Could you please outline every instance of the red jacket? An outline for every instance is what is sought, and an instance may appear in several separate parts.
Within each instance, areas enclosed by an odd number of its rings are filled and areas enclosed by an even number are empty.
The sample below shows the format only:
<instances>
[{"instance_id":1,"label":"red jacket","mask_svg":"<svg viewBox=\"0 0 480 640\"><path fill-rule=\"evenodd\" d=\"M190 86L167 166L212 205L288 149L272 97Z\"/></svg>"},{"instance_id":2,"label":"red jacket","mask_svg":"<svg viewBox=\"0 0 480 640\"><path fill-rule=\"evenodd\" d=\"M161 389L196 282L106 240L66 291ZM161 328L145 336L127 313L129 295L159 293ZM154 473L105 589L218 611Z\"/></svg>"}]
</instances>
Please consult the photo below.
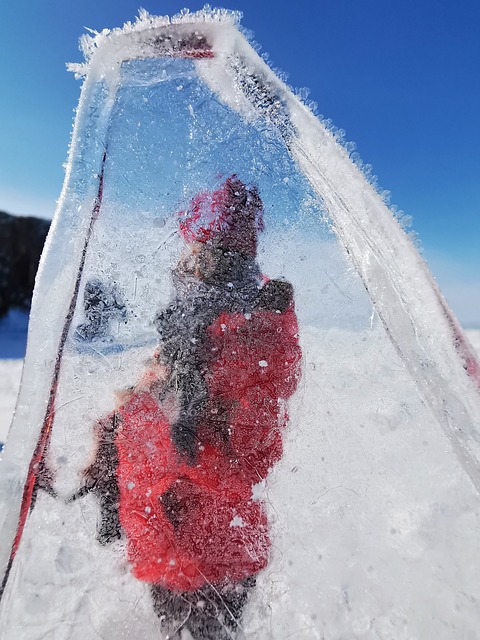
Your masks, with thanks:
<instances>
[{"instance_id":1,"label":"red jacket","mask_svg":"<svg viewBox=\"0 0 480 640\"><path fill-rule=\"evenodd\" d=\"M165 411L153 393L147 391L135 394L117 411L121 421L116 436L118 459L117 473L120 490L120 520L128 540L128 555L137 579L162 585L174 591L196 590L206 582L221 584L228 581L235 583L256 574L266 566L270 547L267 520L261 500L252 494L252 486L262 481L282 453L281 431L287 422L286 401L295 390L299 375L300 350L297 337L298 328L294 311L292 307L285 312L258 311L251 314L222 314L208 329L209 368L205 378L209 389L209 400L202 423L198 425L199 449L194 467L182 460L171 442L170 427ZM222 421L228 437L219 437L218 420Z\"/></svg>"}]
</instances>

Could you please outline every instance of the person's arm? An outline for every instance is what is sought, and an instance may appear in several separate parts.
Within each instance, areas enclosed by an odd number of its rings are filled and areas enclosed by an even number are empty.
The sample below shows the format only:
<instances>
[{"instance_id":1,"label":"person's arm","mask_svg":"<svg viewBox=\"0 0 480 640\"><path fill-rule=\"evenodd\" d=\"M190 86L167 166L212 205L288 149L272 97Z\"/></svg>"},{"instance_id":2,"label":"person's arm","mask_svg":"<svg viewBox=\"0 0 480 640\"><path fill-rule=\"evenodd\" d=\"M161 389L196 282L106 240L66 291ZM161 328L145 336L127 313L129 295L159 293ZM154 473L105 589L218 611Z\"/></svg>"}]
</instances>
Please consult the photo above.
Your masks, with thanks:
<instances>
[{"instance_id":1,"label":"person's arm","mask_svg":"<svg viewBox=\"0 0 480 640\"><path fill-rule=\"evenodd\" d=\"M121 410L121 407L127 403L131 397L143 392L150 392L159 397L168 379L169 373L169 367L165 364L160 350L157 349L154 355L148 362L144 373L135 386L128 387L115 392L116 402L115 407L117 411Z\"/></svg>"},{"instance_id":2,"label":"person's arm","mask_svg":"<svg viewBox=\"0 0 480 640\"><path fill-rule=\"evenodd\" d=\"M97 538L102 545L111 542L121 537L121 529L118 512L119 500L119 490L117 476L118 455L115 440L115 434L120 422L119 415L115 412L106 418L102 418L95 426L95 440L96 446L91 464L82 472L83 483L79 490L66 501L72 502L92 492L96 495L100 502L101 517L97 529Z\"/></svg>"}]
</instances>

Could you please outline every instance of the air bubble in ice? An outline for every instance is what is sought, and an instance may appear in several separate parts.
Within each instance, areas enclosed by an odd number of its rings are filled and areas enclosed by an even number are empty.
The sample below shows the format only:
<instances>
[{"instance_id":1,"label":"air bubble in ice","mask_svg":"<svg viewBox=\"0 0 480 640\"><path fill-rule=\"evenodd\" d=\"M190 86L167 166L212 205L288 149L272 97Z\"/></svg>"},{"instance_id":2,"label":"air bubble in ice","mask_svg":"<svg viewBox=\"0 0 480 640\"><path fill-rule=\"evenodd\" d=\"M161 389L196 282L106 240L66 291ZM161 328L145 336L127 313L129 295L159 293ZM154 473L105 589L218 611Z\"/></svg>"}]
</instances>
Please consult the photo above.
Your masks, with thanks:
<instances>
[{"instance_id":1,"label":"air bubble in ice","mask_svg":"<svg viewBox=\"0 0 480 640\"><path fill-rule=\"evenodd\" d=\"M235 516L231 521L229 526L231 527L229 528L238 527L244 527L245 525L245 523L243 519L239 516Z\"/></svg>"}]
</instances>

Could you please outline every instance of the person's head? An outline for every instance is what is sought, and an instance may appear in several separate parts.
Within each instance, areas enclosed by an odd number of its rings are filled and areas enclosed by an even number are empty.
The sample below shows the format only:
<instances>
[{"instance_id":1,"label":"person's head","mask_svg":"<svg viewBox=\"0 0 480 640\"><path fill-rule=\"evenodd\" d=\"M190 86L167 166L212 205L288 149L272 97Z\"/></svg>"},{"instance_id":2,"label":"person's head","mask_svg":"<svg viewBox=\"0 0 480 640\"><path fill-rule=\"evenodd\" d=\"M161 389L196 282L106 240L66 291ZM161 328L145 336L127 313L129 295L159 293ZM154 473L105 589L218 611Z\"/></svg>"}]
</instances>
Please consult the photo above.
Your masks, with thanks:
<instances>
[{"instance_id":1,"label":"person's head","mask_svg":"<svg viewBox=\"0 0 480 640\"><path fill-rule=\"evenodd\" d=\"M187 211L180 213L180 230L188 245L194 247L199 243L204 246L202 253L215 253L215 250L238 253L250 257L255 257L257 250L258 233L263 230L263 205L256 186L247 186L233 174L216 190L212 192L203 192L194 196Z\"/></svg>"}]
</instances>

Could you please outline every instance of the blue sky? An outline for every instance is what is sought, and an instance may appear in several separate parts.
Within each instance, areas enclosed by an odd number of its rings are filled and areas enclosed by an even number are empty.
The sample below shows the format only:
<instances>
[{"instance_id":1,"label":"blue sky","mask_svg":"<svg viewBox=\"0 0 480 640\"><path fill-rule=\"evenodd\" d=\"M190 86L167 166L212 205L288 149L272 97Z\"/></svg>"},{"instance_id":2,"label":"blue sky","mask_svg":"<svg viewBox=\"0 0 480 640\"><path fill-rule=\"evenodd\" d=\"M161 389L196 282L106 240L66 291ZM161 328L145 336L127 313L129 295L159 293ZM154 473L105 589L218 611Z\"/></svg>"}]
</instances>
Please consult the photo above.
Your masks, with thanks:
<instances>
[{"instance_id":1,"label":"blue sky","mask_svg":"<svg viewBox=\"0 0 480 640\"><path fill-rule=\"evenodd\" d=\"M289 82L294 88L307 87L320 112L346 131L346 139L355 142L363 161L371 164L382 188L390 190L392 203L413 217L413 228L419 234L424 253L460 320L467 326L480 326L480 215L480 83L478 79L480 4L477 0L425 0L394 2L383 0L337 0L284 2L241 0L220 4L243 11L243 25L254 32L255 39L269 56L273 66L287 73ZM65 62L82 60L77 41L86 26L96 29L118 26L135 17L140 4L154 14L173 14L187 5L183 1L125 0L66 2L62 0L19 0L2 4L0 28L3 55L0 59L1 96L0 103L0 208L15 213L51 216L61 187L74 109L78 100L80 85L65 69ZM190 10L201 8L203 2L189 2Z\"/></svg>"}]
</instances>

